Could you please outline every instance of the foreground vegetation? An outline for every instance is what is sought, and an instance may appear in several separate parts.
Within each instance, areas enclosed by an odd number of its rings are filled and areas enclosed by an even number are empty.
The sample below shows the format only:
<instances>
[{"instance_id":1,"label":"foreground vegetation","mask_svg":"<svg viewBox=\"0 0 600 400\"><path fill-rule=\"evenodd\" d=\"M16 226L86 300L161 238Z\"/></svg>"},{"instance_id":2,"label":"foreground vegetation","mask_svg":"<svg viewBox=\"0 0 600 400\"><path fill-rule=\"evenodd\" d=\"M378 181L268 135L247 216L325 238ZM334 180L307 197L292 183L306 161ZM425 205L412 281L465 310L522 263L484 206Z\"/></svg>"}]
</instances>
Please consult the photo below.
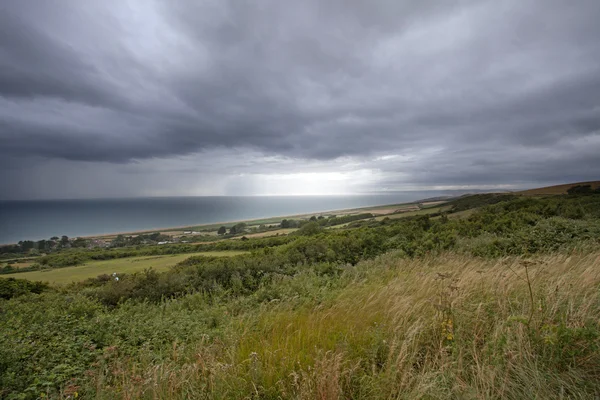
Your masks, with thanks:
<instances>
[{"instance_id":1,"label":"foreground vegetation","mask_svg":"<svg viewBox=\"0 0 600 400\"><path fill-rule=\"evenodd\" d=\"M4 398L303 398L592 398L600 394L600 195L574 195L551 198L517 198L513 196L482 195L463 198L449 204L448 212L470 212L465 218L449 218L445 212L394 219L351 221L346 229L327 229L315 220L286 237L234 241L252 253L224 258L191 256L164 272L148 270L123 276L119 281L104 275L59 289L26 281L1 279L0 328L0 392Z\"/></svg>"}]
</instances>

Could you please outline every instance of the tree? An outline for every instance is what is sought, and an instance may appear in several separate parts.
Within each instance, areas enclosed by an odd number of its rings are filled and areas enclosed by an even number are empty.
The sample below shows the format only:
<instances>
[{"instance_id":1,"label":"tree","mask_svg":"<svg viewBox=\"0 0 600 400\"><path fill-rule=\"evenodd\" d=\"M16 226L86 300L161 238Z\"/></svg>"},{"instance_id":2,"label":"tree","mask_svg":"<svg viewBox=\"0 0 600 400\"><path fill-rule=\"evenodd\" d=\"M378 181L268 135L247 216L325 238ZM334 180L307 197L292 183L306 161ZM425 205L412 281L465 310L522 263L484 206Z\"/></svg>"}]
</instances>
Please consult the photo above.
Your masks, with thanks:
<instances>
[{"instance_id":1,"label":"tree","mask_svg":"<svg viewBox=\"0 0 600 400\"><path fill-rule=\"evenodd\" d=\"M151 240L156 241L160 241L161 232L155 232L151 234L150 233L149 237Z\"/></svg>"},{"instance_id":2,"label":"tree","mask_svg":"<svg viewBox=\"0 0 600 400\"><path fill-rule=\"evenodd\" d=\"M68 236L64 235L63 235L60 240L60 243L62 247L66 247L69 243L69 239Z\"/></svg>"},{"instance_id":3,"label":"tree","mask_svg":"<svg viewBox=\"0 0 600 400\"><path fill-rule=\"evenodd\" d=\"M299 235L310 236L317 234L323 230L323 229L316 221L312 221L302 226L297 232Z\"/></svg>"},{"instance_id":4,"label":"tree","mask_svg":"<svg viewBox=\"0 0 600 400\"><path fill-rule=\"evenodd\" d=\"M246 223L241 222L231 227L230 232L230 234L244 233L246 227Z\"/></svg>"},{"instance_id":5,"label":"tree","mask_svg":"<svg viewBox=\"0 0 600 400\"><path fill-rule=\"evenodd\" d=\"M301 221L293 220L290 219L290 220L285 219L281 221L280 227L283 228L293 228L298 227ZM307 221L302 221L305 222Z\"/></svg>"},{"instance_id":6,"label":"tree","mask_svg":"<svg viewBox=\"0 0 600 400\"><path fill-rule=\"evenodd\" d=\"M89 241L83 238L79 237L73 241L73 247L80 248L88 247L87 246Z\"/></svg>"},{"instance_id":7,"label":"tree","mask_svg":"<svg viewBox=\"0 0 600 400\"><path fill-rule=\"evenodd\" d=\"M218 235L223 235L227 232L227 228L225 226L221 226L218 230Z\"/></svg>"},{"instance_id":8,"label":"tree","mask_svg":"<svg viewBox=\"0 0 600 400\"><path fill-rule=\"evenodd\" d=\"M35 242L28 240L25 241L19 241L18 243L20 246L22 251L25 252L35 247Z\"/></svg>"},{"instance_id":9,"label":"tree","mask_svg":"<svg viewBox=\"0 0 600 400\"><path fill-rule=\"evenodd\" d=\"M120 247L125 246L126 243L124 235L120 234L111 242L111 246L114 247Z\"/></svg>"},{"instance_id":10,"label":"tree","mask_svg":"<svg viewBox=\"0 0 600 400\"><path fill-rule=\"evenodd\" d=\"M310 217L309 221L313 222L311 221L316 221L317 219L317 217L313 215L313 216Z\"/></svg>"}]
</instances>

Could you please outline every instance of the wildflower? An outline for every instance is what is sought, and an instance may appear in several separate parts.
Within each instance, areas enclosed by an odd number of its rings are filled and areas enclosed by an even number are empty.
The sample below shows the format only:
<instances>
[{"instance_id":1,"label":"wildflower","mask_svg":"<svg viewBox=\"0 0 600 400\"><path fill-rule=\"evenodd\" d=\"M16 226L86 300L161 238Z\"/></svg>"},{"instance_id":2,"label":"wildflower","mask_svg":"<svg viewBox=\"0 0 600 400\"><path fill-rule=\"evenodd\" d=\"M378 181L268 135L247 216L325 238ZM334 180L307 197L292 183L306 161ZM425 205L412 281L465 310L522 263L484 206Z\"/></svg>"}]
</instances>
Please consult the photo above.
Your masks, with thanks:
<instances>
[{"instance_id":1,"label":"wildflower","mask_svg":"<svg viewBox=\"0 0 600 400\"><path fill-rule=\"evenodd\" d=\"M445 338L446 340L451 341L454 339L453 328L453 322L451 318L447 318L449 319L443 321L442 324L442 334Z\"/></svg>"}]
</instances>

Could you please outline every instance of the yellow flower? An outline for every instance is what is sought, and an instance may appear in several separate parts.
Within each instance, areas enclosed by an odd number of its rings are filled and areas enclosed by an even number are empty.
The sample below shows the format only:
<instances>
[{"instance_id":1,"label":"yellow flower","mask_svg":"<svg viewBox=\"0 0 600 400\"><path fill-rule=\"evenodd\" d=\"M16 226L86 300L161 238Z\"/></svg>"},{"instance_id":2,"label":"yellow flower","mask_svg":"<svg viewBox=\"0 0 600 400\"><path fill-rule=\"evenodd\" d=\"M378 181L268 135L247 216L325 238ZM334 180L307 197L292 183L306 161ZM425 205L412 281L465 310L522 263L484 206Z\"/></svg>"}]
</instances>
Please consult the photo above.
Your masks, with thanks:
<instances>
[{"instance_id":1,"label":"yellow flower","mask_svg":"<svg viewBox=\"0 0 600 400\"><path fill-rule=\"evenodd\" d=\"M446 339L450 341L454 339L453 330L453 322L451 318L447 318L449 319L443 321L441 325L442 327L442 333Z\"/></svg>"}]
</instances>

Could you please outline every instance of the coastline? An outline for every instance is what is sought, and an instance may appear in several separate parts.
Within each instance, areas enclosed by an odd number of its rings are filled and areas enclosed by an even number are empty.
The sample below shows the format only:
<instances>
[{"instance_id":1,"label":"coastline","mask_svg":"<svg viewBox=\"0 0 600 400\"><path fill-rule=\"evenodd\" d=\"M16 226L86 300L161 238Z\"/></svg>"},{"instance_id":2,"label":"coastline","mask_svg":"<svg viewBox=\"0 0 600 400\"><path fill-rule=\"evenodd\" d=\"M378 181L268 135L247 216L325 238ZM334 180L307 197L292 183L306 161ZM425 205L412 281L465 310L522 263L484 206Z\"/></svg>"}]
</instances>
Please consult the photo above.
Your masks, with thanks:
<instances>
[{"instance_id":1,"label":"coastline","mask_svg":"<svg viewBox=\"0 0 600 400\"><path fill-rule=\"evenodd\" d=\"M85 239L89 239L111 237L119 235L135 235L158 232L165 233L173 231L200 229L205 229L208 227L226 225L234 225L241 222L251 225L255 225L262 221L267 220L296 219L309 217L315 215L320 215L332 213L347 214L351 214L357 212L366 212L383 208L415 206L419 204L430 203L426 198L426 201L417 201L406 203L398 203L365 207L344 209L326 210L309 213L299 214L285 215L267 216L259 218L223 221L219 222L202 224L196 224L180 226L162 227L133 231L124 231L109 233L104 233L82 236L77 236ZM271 224L276 223L276 221L266 223Z\"/></svg>"},{"instance_id":2,"label":"coastline","mask_svg":"<svg viewBox=\"0 0 600 400\"><path fill-rule=\"evenodd\" d=\"M134 230L125 230L110 232L102 232L94 234L84 235L72 235L71 238L100 239L113 238L119 235L137 235L158 232L167 234L170 232L205 229L215 227L215 231L220 226L225 226L229 227L235 224L243 222L249 225L268 224L277 224L283 219L297 219L308 218L314 215L325 215L329 214L344 215L371 212L379 216L393 213L405 209L404 211L411 211L405 208L412 207L419 207L425 204L430 204L439 201L447 201L450 197L445 199L437 198L429 198L403 203L394 203L361 207L346 208L338 209L328 209L307 213L263 216L259 218L227 220L219 222L156 227L150 229ZM0 246L7 246L14 245L17 243L2 243ZM32 239L23 239L26 240L34 240Z\"/></svg>"}]
</instances>

